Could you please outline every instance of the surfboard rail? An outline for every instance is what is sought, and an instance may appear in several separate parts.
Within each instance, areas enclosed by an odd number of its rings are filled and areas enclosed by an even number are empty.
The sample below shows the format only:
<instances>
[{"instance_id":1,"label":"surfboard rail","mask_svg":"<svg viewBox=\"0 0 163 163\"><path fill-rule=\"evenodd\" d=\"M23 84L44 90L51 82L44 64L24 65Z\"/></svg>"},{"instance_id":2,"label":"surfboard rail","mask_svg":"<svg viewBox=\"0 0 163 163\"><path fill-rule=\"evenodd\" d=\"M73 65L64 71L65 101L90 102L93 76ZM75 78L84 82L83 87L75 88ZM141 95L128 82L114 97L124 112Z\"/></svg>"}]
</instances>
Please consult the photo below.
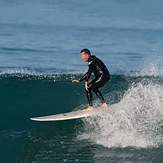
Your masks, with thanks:
<instances>
[{"instance_id":1,"label":"surfboard rail","mask_svg":"<svg viewBox=\"0 0 163 163\"><path fill-rule=\"evenodd\" d=\"M92 115L96 112L97 108L96 110L89 111L85 111L87 110L86 109L75 111L64 113L60 113L58 114L45 116L35 117L30 118L30 120L35 121L56 121L76 119L84 118Z\"/></svg>"}]
</instances>

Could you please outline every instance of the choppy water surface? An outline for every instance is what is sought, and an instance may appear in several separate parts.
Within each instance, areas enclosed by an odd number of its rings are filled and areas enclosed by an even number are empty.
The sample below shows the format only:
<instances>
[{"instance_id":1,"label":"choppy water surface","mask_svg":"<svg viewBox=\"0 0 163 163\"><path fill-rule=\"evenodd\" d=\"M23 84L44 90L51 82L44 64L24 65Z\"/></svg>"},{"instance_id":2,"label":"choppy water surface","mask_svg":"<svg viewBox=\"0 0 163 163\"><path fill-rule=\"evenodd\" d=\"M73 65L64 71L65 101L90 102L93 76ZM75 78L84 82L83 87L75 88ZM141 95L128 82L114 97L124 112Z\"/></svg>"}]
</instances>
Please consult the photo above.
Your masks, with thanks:
<instances>
[{"instance_id":1,"label":"choppy water surface","mask_svg":"<svg viewBox=\"0 0 163 163\"><path fill-rule=\"evenodd\" d=\"M28 163L81 162L86 163L90 162L101 163L125 163L129 162L134 163L158 163L163 161L162 150L163 141L162 137L163 115L163 73L162 69L163 65L163 15L162 8L163 2L159 0L154 1L150 0L112 0L108 1L104 0L98 1L89 0L85 1L65 0L48 0L22 1L18 0L8 1L0 0L0 96L1 102L0 117L0 162L5 163ZM79 55L79 50L86 47L89 48L93 53L103 60L108 67L112 75L112 79L102 90L103 94L112 106L108 111L86 119L61 122L40 123L30 121L29 117L67 112L78 109L87 104L82 84L78 85L72 84L70 80L78 78L86 71L87 65L81 62ZM95 97L95 105L99 102Z\"/></svg>"}]
</instances>

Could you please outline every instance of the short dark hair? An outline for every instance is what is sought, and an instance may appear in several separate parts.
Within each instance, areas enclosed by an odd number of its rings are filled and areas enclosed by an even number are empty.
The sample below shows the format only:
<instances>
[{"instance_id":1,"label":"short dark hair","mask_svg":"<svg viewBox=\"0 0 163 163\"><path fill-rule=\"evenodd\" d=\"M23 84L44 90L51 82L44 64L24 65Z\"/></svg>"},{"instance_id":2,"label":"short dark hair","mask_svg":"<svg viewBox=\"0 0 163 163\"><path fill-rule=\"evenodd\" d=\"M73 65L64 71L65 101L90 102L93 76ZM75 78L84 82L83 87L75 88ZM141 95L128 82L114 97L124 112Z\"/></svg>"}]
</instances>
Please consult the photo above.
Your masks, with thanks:
<instances>
[{"instance_id":1,"label":"short dark hair","mask_svg":"<svg viewBox=\"0 0 163 163\"><path fill-rule=\"evenodd\" d=\"M89 49L85 48L81 50L80 53L82 53L83 52L91 55L91 53Z\"/></svg>"}]
</instances>

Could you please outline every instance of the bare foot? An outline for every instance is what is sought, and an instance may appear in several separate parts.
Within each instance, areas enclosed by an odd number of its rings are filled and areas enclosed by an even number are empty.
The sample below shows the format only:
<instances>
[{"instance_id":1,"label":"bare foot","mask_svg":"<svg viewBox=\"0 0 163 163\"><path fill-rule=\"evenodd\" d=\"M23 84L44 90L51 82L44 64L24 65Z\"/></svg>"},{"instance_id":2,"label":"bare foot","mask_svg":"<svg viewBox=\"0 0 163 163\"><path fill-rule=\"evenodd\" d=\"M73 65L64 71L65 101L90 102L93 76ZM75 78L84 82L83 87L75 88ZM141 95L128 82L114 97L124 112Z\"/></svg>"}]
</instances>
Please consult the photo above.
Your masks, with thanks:
<instances>
[{"instance_id":1,"label":"bare foot","mask_svg":"<svg viewBox=\"0 0 163 163\"><path fill-rule=\"evenodd\" d=\"M88 112L86 111L90 112L88 111L93 111L93 107L91 106L90 106L87 108L82 110L84 111Z\"/></svg>"},{"instance_id":2,"label":"bare foot","mask_svg":"<svg viewBox=\"0 0 163 163\"><path fill-rule=\"evenodd\" d=\"M105 109L109 108L108 107L107 102L106 104L105 102L101 104L101 107Z\"/></svg>"}]
</instances>

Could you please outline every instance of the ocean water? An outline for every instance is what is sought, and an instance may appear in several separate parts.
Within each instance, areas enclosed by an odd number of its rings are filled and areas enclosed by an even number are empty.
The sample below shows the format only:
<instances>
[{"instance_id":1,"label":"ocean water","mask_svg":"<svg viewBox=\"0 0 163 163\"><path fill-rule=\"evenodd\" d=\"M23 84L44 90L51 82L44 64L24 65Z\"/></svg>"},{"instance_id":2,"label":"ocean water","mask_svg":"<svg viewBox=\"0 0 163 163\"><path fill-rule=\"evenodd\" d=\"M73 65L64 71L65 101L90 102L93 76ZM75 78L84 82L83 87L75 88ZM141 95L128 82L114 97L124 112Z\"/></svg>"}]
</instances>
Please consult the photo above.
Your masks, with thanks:
<instances>
[{"instance_id":1,"label":"ocean water","mask_svg":"<svg viewBox=\"0 0 163 163\"><path fill-rule=\"evenodd\" d=\"M163 12L162 8L163 4L162 0L89 0L78 1L76 0L34 0L0 0L0 109L0 163L73 163L77 162L84 163L163 163L163 157L163 45ZM76 85L71 82L72 79L78 79L83 73L87 71L87 65L80 60L79 53L82 48L89 48L93 53L103 60L111 72L112 78L110 82L101 89L106 99L111 105L110 109L106 112L85 119L56 122L47 122L43 123L30 121L30 117L61 113L79 109L88 104L87 103L83 89L83 84ZM96 106L100 102L94 95L94 102Z\"/></svg>"}]
</instances>

